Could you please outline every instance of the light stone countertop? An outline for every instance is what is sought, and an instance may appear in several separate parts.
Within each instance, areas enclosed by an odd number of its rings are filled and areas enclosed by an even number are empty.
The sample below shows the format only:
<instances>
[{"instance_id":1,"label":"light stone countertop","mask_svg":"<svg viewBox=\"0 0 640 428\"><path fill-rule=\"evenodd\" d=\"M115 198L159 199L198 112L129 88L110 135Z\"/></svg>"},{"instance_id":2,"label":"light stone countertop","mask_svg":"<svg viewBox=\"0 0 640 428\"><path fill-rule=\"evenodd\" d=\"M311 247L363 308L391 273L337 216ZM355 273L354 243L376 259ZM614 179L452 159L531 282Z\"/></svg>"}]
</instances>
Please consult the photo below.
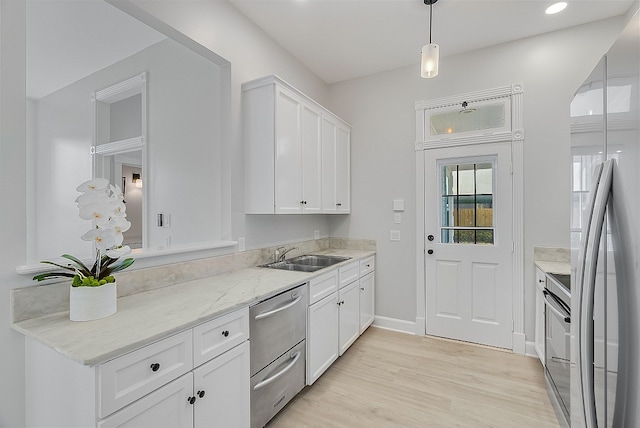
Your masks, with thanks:
<instances>
[{"instance_id":1,"label":"light stone countertop","mask_svg":"<svg viewBox=\"0 0 640 428\"><path fill-rule=\"evenodd\" d=\"M570 262L562 262L550 261L538 260L534 262L537 267L546 273L558 274L571 275L571 266Z\"/></svg>"},{"instance_id":2,"label":"light stone countertop","mask_svg":"<svg viewBox=\"0 0 640 428\"><path fill-rule=\"evenodd\" d=\"M69 311L60 312L14 323L12 327L23 334L52 348L71 359L85 365L94 366L141 347L245 306L249 306L307 281L328 271L329 267L312 273L252 267L118 298L116 314L100 320L81 322L69 322ZM315 253L351 257L350 260L331 266L332 269L375 254L375 251L336 249L330 249Z\"/></svg>"}]
</instances>

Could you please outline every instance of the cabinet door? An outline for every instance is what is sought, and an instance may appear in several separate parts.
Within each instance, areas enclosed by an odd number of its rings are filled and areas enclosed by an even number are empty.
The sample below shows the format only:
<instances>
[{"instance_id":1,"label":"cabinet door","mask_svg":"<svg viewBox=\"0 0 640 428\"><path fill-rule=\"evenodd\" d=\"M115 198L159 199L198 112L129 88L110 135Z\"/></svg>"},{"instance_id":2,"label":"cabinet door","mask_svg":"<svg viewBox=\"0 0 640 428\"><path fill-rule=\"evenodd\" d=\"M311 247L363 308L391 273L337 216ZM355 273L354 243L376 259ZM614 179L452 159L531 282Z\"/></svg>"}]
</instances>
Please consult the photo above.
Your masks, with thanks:
<instances>
[{"instance_id":1,"label":"cabinet door","mask_svg":"<svg viewBox=\"0 0 640 428\"><path fill-rule=\"evenodd\" d=\"M339 290L339 355L342 355L358 337L360 332L359 323L359 281L355 281L349 285Z\"/></svg>"},{"instance_id":2,"label":"cabinet door","mask_svg":"<svg viewBox=\"0 0 640 428\"><path fill-rule=\"evenodd\" d=\"M335 157L336 179L336 202L337 212L345 214L350 212L350 129L343 125L338 125L336 132L336 153Z\"/></svg>"},{"instance_id":3,"label":"cabinet door","mask_svg":"<svg viewBox=\"0 0 640 428\"><path fill-rule=\"evenodd\" d=\"M128 428L151 427L184 428L191 428L193 424L193 406L188 400L193 394L193 373L188 373L183 376L158 389L98 423L98 428L113 428L117 427Z\"/></svg>"},{"instance_id":4,"label":"cabinet door","mask_svg":"<svg viewBox=\"0 0 640 428\"><path fill-rule=\"evenodd\" d=\"M307 104L303 104L301 108L302 115L301 128L301 152L302 174L302 211L305 213L317 213L321 212L321 119L322 115L320 110L314 106Z\"/></svg>"},{"instance_id":5,"label":"cabinet door","mask_svg":"<svg viewBox=\"0 0 640 428\"><path fill-rule=\"evenodd\" d=\"M322 213L337 213L336 198L336 158L336 138L337 124L331 116L323 115L322 120Z\"/></svg>"},{"instance_id":6,"label":"cabinet door","mask_svg":"<svg viewBox=\"0 0 640 428\"><path fill-rule=\"evenodd\" d=\"M374 296L375 280L374 271L362 277L359 281L360 293L359 332L361 334L374 322L374 309L375 301Z\"/></svg>"},{"instance_id":7,"label":"cabinet door","mask_svg":"<svg viewBox=\"0 0 640 428\"><path fill-rule=\"evenodd\" d=\"M276 213L285 214L302 213L302 175L300 129L302 104L300 98L293 93L280 86L276 86L275 131L276 136L275 149L275 197Z\"/></svg>"},{"instance_id":8,"label":"cabinet door","mask_svg":"<svg viewBox=\"0 0 640 428\"><path fill-rule=\"evenodd\" d=\"M330 115L326 114L322 119L322 213L350 213L350 130L348 126Z\"/></svg>"},{"instance_id":9,"label":"cabinet door","mask_svg":"<svg viewBox=\"0 0 640 428\"><path fill-rule=\"evenodd\" d=\"M308 307L307 359L307 385L312 385L338 357L338 292L334 293Z\"/></svg>"},{"instance_id":10,"label":"cabinet door","mask_svg":"<svg viewBox=\"0 0 640 428\"><path fill-rule=\"evenodd\" d=\"M194 427L249 427L250 421L250 385L249 362L249 344L247 341L228 351L194 370L194 395L196 399L194 407Z\"/></svg>"}]
</instances>

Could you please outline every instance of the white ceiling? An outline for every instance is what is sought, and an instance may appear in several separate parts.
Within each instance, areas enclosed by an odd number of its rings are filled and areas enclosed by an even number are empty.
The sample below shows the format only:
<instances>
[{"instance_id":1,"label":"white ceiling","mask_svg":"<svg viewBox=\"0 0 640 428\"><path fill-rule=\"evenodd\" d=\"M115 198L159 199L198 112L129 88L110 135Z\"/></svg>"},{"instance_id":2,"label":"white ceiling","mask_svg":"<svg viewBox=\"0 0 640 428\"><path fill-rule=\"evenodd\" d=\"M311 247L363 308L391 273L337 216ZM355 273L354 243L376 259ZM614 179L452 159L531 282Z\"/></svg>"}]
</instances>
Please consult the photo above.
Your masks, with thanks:
<instances>
[{"instance_id":1,"label":"white ceiling","mask_svg":"<svg viewBox=\"0 0 640 428\"><path fill-rule=\"evenodd\" d=\"M428 40L429 7L420 0L228 0L241 12L328 84L414 64L418 67L420 50ZM162 40L164 36L101 0L27 0L27 95L37 99ZM627 13L634 0L569 0L569 7L558 15L546 16L543 11L554 0L439 0L433 7L433 42L438 43L443 57Z\"/></svg>"},{"instance_id":2,"label":"white ceiling","mask_svg":"<svg viewBox=\"0 0 640 428\"><path fill-rule=\"evenodd\" d=\"M421 0L228 0L240 11L328 84L414 64L418 66L421 47L428 42L429 7ZM432 41L440 45L440 57L457 54L623 14L632 6L634 0L568 0L569 6L562 12L551 17L543 12L555 0L439 0L433 6Z\"/></svg>"}]
</instances>

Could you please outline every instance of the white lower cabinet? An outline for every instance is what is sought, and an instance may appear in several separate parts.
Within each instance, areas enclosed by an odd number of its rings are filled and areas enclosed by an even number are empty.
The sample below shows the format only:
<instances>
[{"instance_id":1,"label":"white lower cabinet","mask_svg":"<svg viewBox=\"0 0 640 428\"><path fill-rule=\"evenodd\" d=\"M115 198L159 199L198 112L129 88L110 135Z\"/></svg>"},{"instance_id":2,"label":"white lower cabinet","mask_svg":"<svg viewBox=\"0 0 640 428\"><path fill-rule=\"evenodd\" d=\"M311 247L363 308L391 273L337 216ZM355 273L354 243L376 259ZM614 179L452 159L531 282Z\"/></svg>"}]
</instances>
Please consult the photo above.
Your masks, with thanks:
<instances>
[{"instance_id":1,"label":"white lower cabinet","mask_svg":"<svg viewBox=\"0 0 640 428\"><path fill-rule=\"evenodd\" d=\"M26 355L26 395L33 397L26 402L26 426L106 427L172 427L194 428L218 426L249 427L250 399L248 308L243 308L190 329L158 341L94 367L83 365L71 360L52 349L27 338Z\"/></svg>"},{"instance_id":2,"label":"white lower cabinet","mask_svg":"<svg viewBox=\"0 0 640 428\"><path fill-rule=\"evenodd\" d=\"M193 394L193 373L189 373L171 382L98 423L98 428L135 427L193 427L193 406L185 399Z\"/></svg>"},{"instance_id":3,"label":"white lower cabinet","mask_svg":"<svg viewBox=\"0 0 640 428\"><path fill-rule=\"evenodd\" d=\"M240 345L153 392L98 423L99 428L178 427L214 427L249 426L249 345L246 341Z\"/></svg>"},{"instance_id":4,"label":"white lower cabinet","mask_svg":"<svg viewBox=\"0 0 640 428\"><path fill-rule=\"evenodd\" d=\"M372 272L360 278L359 283L360 291L359 326L361 335L373 322L375 317L375 274Z\"/></svg>"},{"instance_id":5,"label":"white lower cabinet","mask_svg":"<svg viewBox=\"0 0 640 428\"><path fill-rule=\"evenodd\" d=\"M339 314L338 293L336 291L330 295L308 307L308 315L307 352L307 384L310 385L317 380L338 357L338 336L339 332L338 323Z\"/></svg>"},{"instance_id":6,"label":"white lower cabinet","mask_svg":"<svg viewBox=\"0 0 640 428\"><path fill-rule=\"evenodd\" d=\"M536 289L535 318L535 335L534 333L535 341L535 350L543 366L545 365L545 300L543 292L546 284L546 274L540 269L536 267Z\"/></svg>"},{"instance_id":7,"label":"white lower cabinet","mask_svg":"<svg viewBox=\"0 0 640 428\"><path fill-rule=\"evenodd\" d=\"M339 290L339 355L342 355L355 341L359 336L360 332L359 323L359 281L355 281Z\"/></svg>"},{"instance_id":8,"label":"white lower cabinet","mask_svg":"<svg viewBox=\"0 0 640 428\"><path fill-rule=\"evenodd\" d=\"M309 285L310 289L310 304L308 310L307 337L307 385L312 385L357 339L373 321L374 315L374 257L372 256L359 262L350 263L338 269L326 273L312 280Z\"/></svg>"},{"instance_id":9,"label":"white lower cabinet","mask_svg":"<svg viewBox=\"0 0 640 428\"><path fill-rule=\"evenodd\" d=\"M245 341L240 345L205 364L197 368L193 372L194 396L196 400L194 407L194 427L198 428L211 427L248 427L250 423L250 395L249 342Z\"/></svg>"}]
</instances>

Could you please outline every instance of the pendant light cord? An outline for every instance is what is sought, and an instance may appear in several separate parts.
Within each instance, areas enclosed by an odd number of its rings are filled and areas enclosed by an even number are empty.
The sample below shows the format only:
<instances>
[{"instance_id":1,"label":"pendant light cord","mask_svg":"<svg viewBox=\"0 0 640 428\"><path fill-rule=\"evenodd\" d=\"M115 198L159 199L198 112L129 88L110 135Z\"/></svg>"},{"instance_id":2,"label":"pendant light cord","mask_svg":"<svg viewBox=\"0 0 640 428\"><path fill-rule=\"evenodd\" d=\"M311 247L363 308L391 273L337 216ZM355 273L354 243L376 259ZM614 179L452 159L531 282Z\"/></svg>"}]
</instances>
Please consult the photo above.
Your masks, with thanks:
<instances>
[{"instance_id":1,"label":"pendant light cord","mask_svg":"<svg viewBox=\"0 0 640 428\"><path fill-rule=\"evenodd\" d=\"M430 2L429 7L430 5L430 12L429 29L429 44L432 44L432 8L433 2Z\"/></svg>"}]
</instances>

